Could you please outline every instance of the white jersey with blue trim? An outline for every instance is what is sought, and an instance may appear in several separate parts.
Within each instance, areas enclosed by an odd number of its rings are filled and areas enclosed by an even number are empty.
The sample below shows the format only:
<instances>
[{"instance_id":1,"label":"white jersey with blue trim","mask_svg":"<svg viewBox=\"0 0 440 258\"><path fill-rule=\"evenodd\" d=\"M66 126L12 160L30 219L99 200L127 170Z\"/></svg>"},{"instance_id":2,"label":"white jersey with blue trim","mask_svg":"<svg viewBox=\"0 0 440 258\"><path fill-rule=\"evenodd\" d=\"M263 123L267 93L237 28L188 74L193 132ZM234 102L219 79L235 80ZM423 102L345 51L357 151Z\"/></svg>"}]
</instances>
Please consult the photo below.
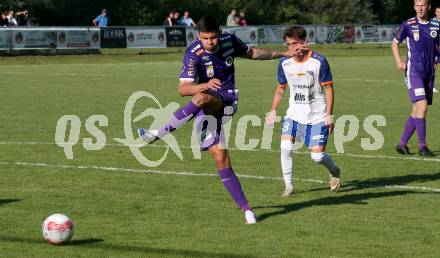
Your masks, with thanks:
<instances>
[{"instance_id":1,"label":"white jersey with blue trim","mask_svg":"<svg viewBox=\"0 0 440 258\"><path fill-rule=\"evenodd\" d=\"M317 53L310 51L302 62L297 62L292 58L281 58L278 69L278 81L280 85L284 85L288 84L290 90L289 107L286 116L289 118L302 124L316 124L324 121L327 113L325 93L323 87L333 87L332 76L329 65L325 57Z\"/></svg>"}]
</instances>

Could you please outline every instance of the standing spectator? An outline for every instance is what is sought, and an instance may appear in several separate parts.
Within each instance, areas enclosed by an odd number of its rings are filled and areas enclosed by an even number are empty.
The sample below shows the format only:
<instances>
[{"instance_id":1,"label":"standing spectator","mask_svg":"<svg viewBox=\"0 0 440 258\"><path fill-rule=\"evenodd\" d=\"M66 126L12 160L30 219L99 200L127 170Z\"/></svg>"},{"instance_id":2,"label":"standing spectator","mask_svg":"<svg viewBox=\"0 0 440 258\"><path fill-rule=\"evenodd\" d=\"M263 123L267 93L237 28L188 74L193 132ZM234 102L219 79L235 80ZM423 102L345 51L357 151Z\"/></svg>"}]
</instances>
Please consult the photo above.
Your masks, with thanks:
<instances>
[{"instance_id":1,"label":"standing spectator","mask_svg":"<svg viewBox=\"0 0 440 258\"><path fill-rule=\"evenodd\" d=\"M109 25L110 21L110 19L108 15L107 10L106 8L103 8L101 14L95 18L92 22L93 23L95 27L107 27Z\"/></svg>"},{"instance_id":2,"label":"standing spectator","mask_svg":"<svg viewBox=\"0 0 440 258\"><path fill-rule=\"evenodd\" d=\"M18 25L17 21L15 17L15 14L13 10L10 10L7 17L8 21L8 26L16 26Z\"/></svg>"},{"instance_id":3,"label":"standing spectator","mask_svg":"<svg viewBox=\"0 0 440 258\"><path fill-rule=\"evenodd\" d=\"M247 23L245 16L245 15L244 11L240 11L239 16L239 26L248 26Z\"/></svg>"},{"instance_id":4,"label":"standing spectator","mask_svg":"<svg viewBox=\"0 0 440 258\"><path fill-rule=\"evenodd\" d=\"M226 24L228 25L226 26L239 26L238 21L238 17L236 17L236 9L232 9L230 13L227 18Z\"/></svg>"},{"instance_id":5,"label":"standing spectator","mask_svg":"<svg viewBox=\"0 0 440 258\"><path fill-rule=\"evenodd\" d=\"M7 12L3 12L1 15L0 22L0 27L8 26L9 22L7 16L8 15Z\"/></svg>"},{"instance_id":6,"label":"standing spectator","mask_svg":"<svg viewBox=\"0 0 440 258\"><path fill-rule=\"evenodd\" d=\"M165 19L162 26L166 27L170 27L173 26L173 22L174 14L173 12L170 12L168 16Z\"/></svg>"},{"instance_id":7,"label":"standing spectator","mask_svg":"<svg viewBox=\"0 0 440 258\"><path fill-rule=\"evenodd\" d=\"M194 21L192 19L189 14L189 11L185 11L183 16L180 21L180 25L189 27L193 26L195 27L196 25Z\"/></svg>"},{"instance_id":8,"label":"standing spectator","mask_svg":"<svg viewBox=\"0 0 440 258\"><path fill-rule=\"evenodd\" d=\"M180 13L177 11L175 11L174 14L172 21L172 26L181 26L180 21Z\"/></svg>"},{"instance_id":9,"label":"standing spectator","mask_svg":"<svg viewBox=\"0 0 440 258\"><path fill-rule=\"evenodd\" d=\"M18 26L29 26L29 11L25 10L25 11L16 12L17 18Z\"/></svg>"}]
</instances>

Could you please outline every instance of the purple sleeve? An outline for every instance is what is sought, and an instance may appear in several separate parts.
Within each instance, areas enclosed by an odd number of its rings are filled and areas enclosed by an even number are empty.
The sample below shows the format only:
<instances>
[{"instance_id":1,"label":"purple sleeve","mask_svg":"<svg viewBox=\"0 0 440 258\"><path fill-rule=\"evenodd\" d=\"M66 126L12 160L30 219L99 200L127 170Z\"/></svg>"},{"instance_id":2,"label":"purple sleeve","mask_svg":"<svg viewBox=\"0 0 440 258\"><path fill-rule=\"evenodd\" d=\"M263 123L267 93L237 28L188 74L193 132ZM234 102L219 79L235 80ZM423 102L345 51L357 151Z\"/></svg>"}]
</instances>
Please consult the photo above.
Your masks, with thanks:
<instances>
[{"instance_id":1,"label":"purple sleeve","mask_svg":"<svg viewBox=\"0 0 440 258\"><path fill-rule=\"evenodd\" d=\"M400 43L408 37L407 28L406 22L401 24L395 36L395 40Z\"/></svg>"},{"instance_id":2,"label":"purple sleeve","mask_svg":"<svg viewBox=\"0 0 440 258\"><path fill-rule=\"evenodd\" d=\"M187 52L184 57L182 71L181 69L180 78L182 80L188 80L195 81L197 76L197 72L198 58L197 56L190 52Z\"/></svg>"},{"instance_id":3,"label":"purple sleeve","mask_svg":"<svg viewBox=\"0 0 440 258\"><path fill-rule=\"evenodd\" d=\"M278 70L278 82L280 85L287 84L287 80L283 69L282 64L283 59L281 59L279 63Z\"/></svg>"},{"instance_id":4,"label":"purple sleeve","mask_svg":"<svg viewBox=\"0 0 440 258\"><path fill-rule=\"evenodd\" d=\"M234 52L234 56L242 56L248 53L250 47L241 40L234 35L231 35L233 44Z\"/></svg>"},{"instance_id":5,"label":"purple sleeve","mask_svg":"<svg viewBox=\"0 0 440 258\"><path fill-rule=\"evenodd\" d=\"M319 81L320 85L325 86L333 86L333 81L331 72L330 67L326 59L324 57L321 61L320 71L319 76Z\"/></svg>"}]
</instances>

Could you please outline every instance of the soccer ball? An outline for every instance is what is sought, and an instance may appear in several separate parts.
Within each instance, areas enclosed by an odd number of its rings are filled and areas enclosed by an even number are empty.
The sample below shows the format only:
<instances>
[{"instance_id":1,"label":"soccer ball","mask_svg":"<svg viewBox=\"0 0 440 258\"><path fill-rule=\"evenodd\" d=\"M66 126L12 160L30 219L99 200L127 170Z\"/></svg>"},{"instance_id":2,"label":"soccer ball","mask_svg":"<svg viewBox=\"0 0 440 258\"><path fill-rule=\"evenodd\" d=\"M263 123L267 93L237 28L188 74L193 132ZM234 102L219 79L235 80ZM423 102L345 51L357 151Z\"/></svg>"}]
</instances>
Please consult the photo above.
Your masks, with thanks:
<instances>
[{"instance_id":1,"label":"soccer ball","mask_svg":"<svg viewBox=\"0 0 440 258\"><path fill-rule=\"evenodd\" d=\"M48 217L43 223L42 228L43 235L46 240L51 244L57 245L64 244L70 241L73 235L73 223L66 215L60 214L53 214Z\"/></svg>"}]
</instances>

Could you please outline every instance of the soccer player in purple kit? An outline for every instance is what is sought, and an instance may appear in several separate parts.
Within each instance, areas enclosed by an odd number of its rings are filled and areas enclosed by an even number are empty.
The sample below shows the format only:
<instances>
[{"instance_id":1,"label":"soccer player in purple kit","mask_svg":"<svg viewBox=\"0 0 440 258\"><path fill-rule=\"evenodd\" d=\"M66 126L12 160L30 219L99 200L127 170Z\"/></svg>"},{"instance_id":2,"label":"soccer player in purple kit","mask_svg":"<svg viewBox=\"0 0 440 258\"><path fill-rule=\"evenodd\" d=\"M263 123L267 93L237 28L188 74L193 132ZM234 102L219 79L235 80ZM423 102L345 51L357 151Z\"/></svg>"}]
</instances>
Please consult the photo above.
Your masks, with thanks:
<instances>
[{"instance_id":1,"label":"soccer player in purple kit","mask_svg":"<svg viewBox=\"0 0 440 258\"><path fill-rule=\"evenodd\" d=\"M401 154L406 155L410 154L407 144L413 133L417 131L419 146L419 154L424 157L432 157L436 155L430 151L426 143L426 116L428 107L432 102L435 74L435 67L439 44L439 22L435 21L429 20L428 15L430 4L429 0L414 0L414 8L416 12L416 16L402 23L391 46L398 70L405 71L405 77L408 89L409 96L413 104L412 111L405 125L404 131L399 143L396 147L396 151ZM408 55L406 63L401 60L399 48L399 44L405 40L407 41Z\"/></svg>"},{"instance_id":2,"label":"soccer player in purple kit","mask_svg":"<svg viewBox=\"0 0 440 258\"><path fill-rule=\"evenodd\" d=\"M210 16L204 16L198 22L198 39L187 48L183 63L178 91L181 96L192 96L191 100L183 107L175 112L174 117L164 126L156 130L138 129L139 136L147 143L151 143L180 127L191 119L197 116L196 123L198 118L207 115L213 115L217 120L217 127L207 144L202 142L201 147L208 150L215 161L221 181L233 199L244 213L247 224L256 224L256 218L243 193L241 185L232 168L228 151L221 138L220 130L223 116L228 115L225 107L232 107L232 114L236 111L238 97L235 85L235 77L234 58L239 56L261 60L274 59L286 56L292 56L297 49L291 49L283 53L268 49L251 48L233 35L220 32L220 28L216 19Z\"/></svg>"}]
</instances>

